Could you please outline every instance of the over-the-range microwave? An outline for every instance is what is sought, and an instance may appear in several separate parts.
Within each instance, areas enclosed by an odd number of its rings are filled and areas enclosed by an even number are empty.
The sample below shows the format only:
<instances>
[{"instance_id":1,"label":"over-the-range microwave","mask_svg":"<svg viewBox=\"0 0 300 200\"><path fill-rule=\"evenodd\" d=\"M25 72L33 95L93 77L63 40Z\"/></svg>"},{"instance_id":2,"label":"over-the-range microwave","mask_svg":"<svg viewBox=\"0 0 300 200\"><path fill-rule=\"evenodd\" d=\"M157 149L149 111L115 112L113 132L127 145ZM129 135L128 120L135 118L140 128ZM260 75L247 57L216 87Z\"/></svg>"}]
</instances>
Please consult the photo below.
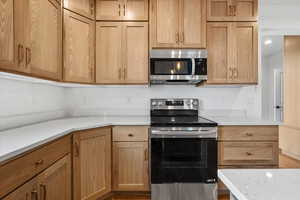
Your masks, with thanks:
<instances>
[{"instance_id":1,"label":"over-the-range microwave","mask_svg":"<svg viewBox=\"0 0 300 200\"><path fill-rule=\"evenodd\" d=\"M207 50L178 49L174 50L168 49L159 50L151 50L150 55L150 80L151 84L196 84L204 80L207 80Z\"/></svg>"}]
</instances>

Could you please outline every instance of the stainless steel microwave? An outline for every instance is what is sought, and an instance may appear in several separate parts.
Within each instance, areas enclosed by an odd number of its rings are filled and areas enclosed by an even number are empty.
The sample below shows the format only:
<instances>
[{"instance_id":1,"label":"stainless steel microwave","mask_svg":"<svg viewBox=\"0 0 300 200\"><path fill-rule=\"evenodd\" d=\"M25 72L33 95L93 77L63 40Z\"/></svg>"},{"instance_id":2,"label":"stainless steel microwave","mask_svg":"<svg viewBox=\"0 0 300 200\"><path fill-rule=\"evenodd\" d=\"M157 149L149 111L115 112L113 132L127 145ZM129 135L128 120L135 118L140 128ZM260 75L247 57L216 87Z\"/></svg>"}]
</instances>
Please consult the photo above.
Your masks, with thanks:
<instances>
[{"instance_id":1,"label":"stainless steel microwave","mask_svg":"<svg viewBox=\"0 0 300 200\"><path fill-rule=\"evenodd\" d=\"M188 49L184 50L183 49L173 50L167 49L161 50L151 50L150 55L150 80L151 84L196 84L204 80L207 80L207 50L192 50Z\"/></svg>"}]
</instances>

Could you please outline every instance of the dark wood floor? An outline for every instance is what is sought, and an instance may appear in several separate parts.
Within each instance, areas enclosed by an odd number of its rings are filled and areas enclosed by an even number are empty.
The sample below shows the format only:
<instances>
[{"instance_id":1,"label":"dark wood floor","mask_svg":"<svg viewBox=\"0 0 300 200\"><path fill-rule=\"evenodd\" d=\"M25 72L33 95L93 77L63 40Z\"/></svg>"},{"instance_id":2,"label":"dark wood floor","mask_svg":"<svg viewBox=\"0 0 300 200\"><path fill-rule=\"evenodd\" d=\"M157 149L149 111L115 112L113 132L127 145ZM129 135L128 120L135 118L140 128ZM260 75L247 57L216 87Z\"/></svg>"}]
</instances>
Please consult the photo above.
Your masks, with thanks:
<instances>
[{"instance_id":1,"label":"dark wood floor","mask_svg":"<svg viewBox=\"0 0 300 200\"><path fill-rule=\"evenodd\" d=\"M282 154L280 154L279 159L279 168L300 168L300 161L289 157ZM228 195L221 195L223 196L219 196L219 200L228 200L230 199Z\"/></svg>"}]
</instances>

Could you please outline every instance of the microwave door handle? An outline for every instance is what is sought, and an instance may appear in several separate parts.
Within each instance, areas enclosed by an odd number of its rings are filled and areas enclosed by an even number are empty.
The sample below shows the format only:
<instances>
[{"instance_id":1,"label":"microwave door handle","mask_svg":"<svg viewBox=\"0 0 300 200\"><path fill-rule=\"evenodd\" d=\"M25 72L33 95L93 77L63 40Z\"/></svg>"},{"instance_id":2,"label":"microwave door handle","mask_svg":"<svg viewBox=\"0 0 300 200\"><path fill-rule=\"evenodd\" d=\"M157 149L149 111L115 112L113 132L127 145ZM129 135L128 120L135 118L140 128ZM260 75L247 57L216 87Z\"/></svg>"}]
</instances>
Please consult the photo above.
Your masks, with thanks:
<instances>
[{"instance_id":1,"label":"microwave door handle","mask_svg":"<svg viewBox=\"0 0 300 200\"><path fill-rule=\"evenodd\" d=\"M190 75L195 75L195 59L191 59L192 63L192 74Z\"/></svg>"}]
</instances>

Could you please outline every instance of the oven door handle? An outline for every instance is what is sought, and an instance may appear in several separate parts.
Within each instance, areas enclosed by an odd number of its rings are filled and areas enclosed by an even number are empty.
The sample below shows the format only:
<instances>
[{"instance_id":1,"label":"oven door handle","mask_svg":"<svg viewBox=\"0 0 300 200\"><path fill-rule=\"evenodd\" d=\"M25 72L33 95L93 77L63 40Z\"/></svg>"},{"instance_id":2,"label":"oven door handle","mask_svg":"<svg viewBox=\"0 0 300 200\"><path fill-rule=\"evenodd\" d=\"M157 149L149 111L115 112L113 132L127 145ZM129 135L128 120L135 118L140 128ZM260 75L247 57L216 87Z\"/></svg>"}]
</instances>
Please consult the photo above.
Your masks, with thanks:
<instances>
[{"instance_id":1,"label":"oven door handle","mask_svg":"<svg viewBox=\"0 0 300 200\"><path fill-rule=\"evenodd\" d=\"M206 130L198 131L164 131L152 130L151 133L151 138L217 138L217 132L214 130L210 130L204 131Z\"/></svg>"}]
</instances>

